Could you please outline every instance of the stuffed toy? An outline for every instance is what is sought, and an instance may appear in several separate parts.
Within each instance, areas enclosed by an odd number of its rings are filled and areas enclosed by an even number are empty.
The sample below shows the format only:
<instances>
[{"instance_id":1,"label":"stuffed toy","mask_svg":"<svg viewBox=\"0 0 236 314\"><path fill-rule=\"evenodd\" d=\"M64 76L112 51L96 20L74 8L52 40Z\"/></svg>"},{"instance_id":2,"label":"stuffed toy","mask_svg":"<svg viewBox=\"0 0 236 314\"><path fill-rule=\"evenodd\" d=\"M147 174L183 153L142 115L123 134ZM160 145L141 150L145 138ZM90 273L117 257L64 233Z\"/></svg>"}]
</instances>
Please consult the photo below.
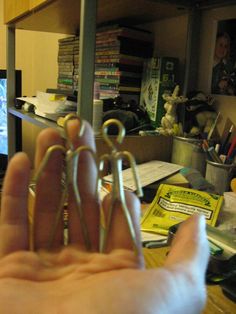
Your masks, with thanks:
<instances>
[{"instance_id":1,"label":"stuffed toy","mask_svg":"<svg viewBox=\"0 0 236 314\"><path fill-rule=\"evenodd\" d=\"M188 94L187 97L188 100L180 107L178 113L179 120L182 124L183 132L188 134L191 136L197 136L201 134L207 134L209 131L217 116L217 114L213 107L214 99L211 97L206 95L200 91L193 91Z\"/></svg>"}]
</instances>

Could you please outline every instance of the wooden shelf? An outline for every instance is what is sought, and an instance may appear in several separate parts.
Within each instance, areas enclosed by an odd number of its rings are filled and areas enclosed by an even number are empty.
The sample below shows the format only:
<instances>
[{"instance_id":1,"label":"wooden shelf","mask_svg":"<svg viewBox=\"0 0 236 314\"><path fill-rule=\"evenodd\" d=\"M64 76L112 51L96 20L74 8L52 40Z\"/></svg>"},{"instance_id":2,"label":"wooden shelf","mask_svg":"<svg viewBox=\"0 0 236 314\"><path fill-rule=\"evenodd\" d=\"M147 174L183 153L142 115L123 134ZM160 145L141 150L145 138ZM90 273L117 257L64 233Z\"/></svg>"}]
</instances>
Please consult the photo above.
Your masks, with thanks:
<instances>
[{"instance_id":1,"label":"wooden shelf","mask_svg":"<svg viewBox=\"0 0 236 314\"><path fill-rule=\"evenodd\" d=\"M15 0L4 0L4 22L6 23L9 21L14 20L16 16L19 17L21 17L29 12L29 0L23 0L19 1Z\"/></svg>"},{"instance_id":2,"label":"wooden shelf","mask_svg":"<svg viewBox=\"0 0 236 314\"><path fill-rule=\"evenodd\" d=\"M98 0L97 19L97 24L106 23L112 21L113 23L118 22L124 23L130 25L140 24L160 19L181 15L187 13L188 8L187 1L164 1L142 0L136 0L135 2L130 0L125 1L121 0L112 1L108 0ZM56 33L77 34L79 29L80 19L80 1L76 0L57 0L55 1L42 1L42 5L25 13L24 16L14 17L8 24L18 29L52 32Z\"/></svg>"},{"instance_id":3,"label":"wooden shelf","mask_svg":"<svg viewBox=\"0 0 236 314\"><path fill-rule=\"evenodd\" d=\"M119 145L119 150L127 150L131 151L135 157L137 164L149 161L155 159L166 161L170 161L171 158L172 138L173 137L160 135L161 136L149 136L129 135L125 137L123 143ZM9 113L16 117L21 119L41 128L46 128L50 127L58 130L63 138L65 137L62 126L61 128L54 122L42 117L36 115L32 113L17 109L13 107L9 107ZM110 148L106 144L103 139L101 135L95 138L98 156L105 154L110 152ZM111 140L116 144L116 136L110 136Z\"/></svg>"}]
</instances>

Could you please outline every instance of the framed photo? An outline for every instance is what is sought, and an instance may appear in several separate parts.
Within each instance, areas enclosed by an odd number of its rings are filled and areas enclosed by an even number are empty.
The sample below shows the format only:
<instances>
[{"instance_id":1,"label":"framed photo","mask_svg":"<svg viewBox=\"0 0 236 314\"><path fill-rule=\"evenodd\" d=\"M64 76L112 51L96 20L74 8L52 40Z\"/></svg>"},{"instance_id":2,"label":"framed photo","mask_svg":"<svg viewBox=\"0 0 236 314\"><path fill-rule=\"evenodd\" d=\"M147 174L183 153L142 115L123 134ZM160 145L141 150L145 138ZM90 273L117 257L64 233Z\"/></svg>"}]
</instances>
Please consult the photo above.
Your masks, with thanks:
<instances>
[{"instance_id":1,"label":"framed photo","mask_svg":"<svg viewBox=\"0 0 236 314\"><path fill-rule=\"evenodd\" d=\"M218 21L216 34L215 41L215 46L213 56L213 60L211 86L211 93L215 94L236 96L236 19L229 19L227 20Z\"/></svg>"}]
</instances>

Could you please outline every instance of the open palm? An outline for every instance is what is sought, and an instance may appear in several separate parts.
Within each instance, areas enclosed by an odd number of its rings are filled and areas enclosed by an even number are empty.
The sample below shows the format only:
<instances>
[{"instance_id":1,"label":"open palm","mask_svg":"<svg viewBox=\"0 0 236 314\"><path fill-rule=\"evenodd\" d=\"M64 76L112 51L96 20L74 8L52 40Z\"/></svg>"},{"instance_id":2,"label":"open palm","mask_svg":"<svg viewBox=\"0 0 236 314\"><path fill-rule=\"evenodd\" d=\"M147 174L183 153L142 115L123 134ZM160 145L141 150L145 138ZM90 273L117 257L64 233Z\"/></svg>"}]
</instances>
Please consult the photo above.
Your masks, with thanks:
<instances>
[{"instance_id":1,"label":"open palm","mask_svg":"<svg viewBox=\"0 0 236 314\"><path fill-rule=\"evenodd\" d=\"M205 299L204 277L209 254L206 238L204 217L193 216L181 226L168 256L164 267L145 271L140 241L137 255L133 251L133 246L125 219L117 202L113 222L106 253L98 253L99 239L99 203L96 197L96 168L90 154L84 152L79 160L78 173L78 184L81 195L81 199L92 245L91 253L85 250L79 219L75 209L75 200L71 193L69 200L69 246L63 247L63 225L58 226L51 251L46 249L60 198L61 188L61 172L63 163L61 154L56 153L47 165L37 185L37 194L34 211L34 231L33 235L34 251L30 250L29 239L30 235L27 210L28 188L30 173L30 164L26 155L22 153L15 155L10 162L4 183L1 208L0 237L0 313L115 313L200 313L204 305ZM64 145L63 141L55 130L46 129L38 136L35 167L38 167L48 147L55 144ZM69 135L76 146L87 144L94 148L94 141L91 127L86 123L84 135L77 139L78 125L76 120L69 123ZM140 239L139 226L140 204L134 194L126 193L126 199L134 223L137 239ZM103 201L105 215L109 207L109 196Z\"/></svg>"}]
</instances>

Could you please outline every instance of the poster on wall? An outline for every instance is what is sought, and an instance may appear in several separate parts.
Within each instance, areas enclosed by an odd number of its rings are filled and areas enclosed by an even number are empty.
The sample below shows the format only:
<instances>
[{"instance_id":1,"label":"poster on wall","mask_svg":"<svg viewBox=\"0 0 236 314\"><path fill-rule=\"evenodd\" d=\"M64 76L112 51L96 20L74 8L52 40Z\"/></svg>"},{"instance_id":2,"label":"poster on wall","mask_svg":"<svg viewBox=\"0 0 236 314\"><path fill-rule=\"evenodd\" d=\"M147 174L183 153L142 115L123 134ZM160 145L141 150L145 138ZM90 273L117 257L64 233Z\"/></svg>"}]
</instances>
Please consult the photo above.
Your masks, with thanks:
<instances>
[{"instance_id":1,"label":"poster on wall","mask_svg":"<svg viewBox=\"0 0 236 314\"><path fill-rule=\"evenodd\" d=\"M212 71L211 90L211 94L230 95L236 95L236 19L230 19L226 20L218 21L215 43L213 65Z\"/></svg>"}]
</instances>

